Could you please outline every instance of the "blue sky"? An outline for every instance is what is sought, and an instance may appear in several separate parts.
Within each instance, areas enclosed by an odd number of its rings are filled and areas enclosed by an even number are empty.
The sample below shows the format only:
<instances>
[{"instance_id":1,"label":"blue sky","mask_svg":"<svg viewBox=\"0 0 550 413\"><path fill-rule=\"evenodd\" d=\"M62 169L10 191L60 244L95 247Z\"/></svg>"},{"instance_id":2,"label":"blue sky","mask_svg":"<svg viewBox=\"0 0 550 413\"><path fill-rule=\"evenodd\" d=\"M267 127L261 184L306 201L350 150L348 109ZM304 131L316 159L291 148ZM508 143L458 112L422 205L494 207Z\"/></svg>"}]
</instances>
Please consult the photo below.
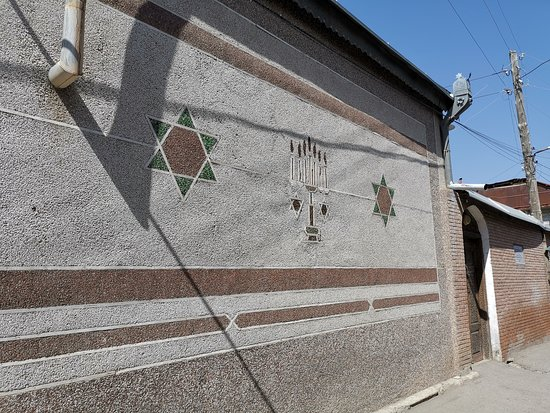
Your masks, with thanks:
<instances>
[{"instance_id":1,"label":"blue sky","mask_svg":"<svg viewBox=\"0 0 550 413\"><path fill-rule=\"evenodd\" d=\"M512 89L512 78L503 73L493 74L510 68L509 48L525 54L520 63L521 73L525 74L550 57L550 0L527 0L520 2L509 0L350 0L339 0L340 4L436 82L450 90L456 74L471 75L472 83L474 103L461 117L460 122L469 127L486 135L486 137L473 136L458 125L450 132L454 181L461 177L468 183L484 183L495 182L524 176L513 94L509 96L503 89ZM525 77L523 89L532 144L536 149L550 146L550 92L550 61ZM537 179L550 183L550 150L537 155ZM451 6L452 4L474 37L474 41Z\"/></svg>"}]
</instances>

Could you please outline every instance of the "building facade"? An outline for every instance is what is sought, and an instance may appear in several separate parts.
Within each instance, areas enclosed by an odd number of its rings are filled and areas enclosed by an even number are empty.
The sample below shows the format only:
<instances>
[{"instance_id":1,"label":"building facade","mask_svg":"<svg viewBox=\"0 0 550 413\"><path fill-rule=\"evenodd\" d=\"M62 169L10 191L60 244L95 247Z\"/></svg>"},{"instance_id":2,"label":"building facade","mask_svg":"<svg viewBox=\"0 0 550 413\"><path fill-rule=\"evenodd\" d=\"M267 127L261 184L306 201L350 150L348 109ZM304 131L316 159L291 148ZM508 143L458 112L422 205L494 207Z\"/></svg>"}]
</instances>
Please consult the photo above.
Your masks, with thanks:
<instances>
[{"instance_id":1,"label":"building facade","mask_svg":"<svg viewBox=\"0 0 550 413\"><path fill-rule=\"evenodd\" d=\"M550 289L547 271L546 239L550 230L548 226L530 216L484 196L470 191L458 191L456 200L459 207L454 229L455 234L462 232L463 240L466 288L462 287L462 295L466 291L468 306L458 321L462 326L462 340L470 342L471 357L474 362L487 358L505 361L513 357L514 351L541 341L550 334ZM453 239L457 249L461 247L459 237ZM465 346L464 357L468 358Z\"/></svg>"},{"instance_id":2,"label":"building facade","mask_svg":"<svg viewBox=\"0 0 550 413\"><path fill-rule=\"evenodd\" d=\"M471 335L464 323L464 307L468 300L461 227L462 211L445 184L440 131L443 114L453 104L450 95L335 3L304 0L267 1L199 0L97 0L87 1L83 76L67 89L53 89L45 75L57 59L64 12L58 1L28 2L13 0L0 4L0 25L6 46L1 52L0 135L3 160L0 245L0 411L319 411L371 411L454 375L472 362Z\"/></svg>"}]
</instances>

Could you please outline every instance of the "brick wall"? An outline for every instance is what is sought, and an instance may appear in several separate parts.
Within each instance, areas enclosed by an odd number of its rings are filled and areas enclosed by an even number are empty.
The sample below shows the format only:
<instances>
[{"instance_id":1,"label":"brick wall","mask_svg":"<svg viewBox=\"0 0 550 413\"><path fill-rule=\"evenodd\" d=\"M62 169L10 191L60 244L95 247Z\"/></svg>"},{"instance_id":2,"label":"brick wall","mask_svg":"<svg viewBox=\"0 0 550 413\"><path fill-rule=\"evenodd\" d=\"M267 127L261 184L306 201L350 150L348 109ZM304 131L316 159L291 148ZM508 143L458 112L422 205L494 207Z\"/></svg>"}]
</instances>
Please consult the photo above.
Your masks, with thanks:
<instances>
[{"instance_id":1,"label":"brick wall","mask_svg":"<svg viewBox=\"0 0 550 413\"><path fill-rule=\"evenodd\" d=\"M550 333L550 291L546 273L546 259L544 253L546 244L544 236L538 227L512 219L506 216L484 208L483 213L488 225L493 270L502 355L504 361L515 350L541 340ZM513 244L523 245L524 251L525 264L516 264Z\"/></svg>"},{"instance_id":2,"label":"brick wall","mask_svg":"<svg viewBox=\"0 0 550 413\"><path fill-rule=\"evenodd\" d=\"M471 346L469 330L468 296L464 254L464 249L462 227L462 216L457 199L453 191L448 191L447 196L450 248L450 255L452 275L452 281L451 286L453 305L453 332L455 339L455 365L457 369L461 369L467 366L471 363Z\"/></svg>"},{"instance_id":3,"label":"brick wall","mask_svg":"<svg viewBox=\"0 0 550 413\"><path fill-rule=\"evenodd\" d=\"M547 275L548 262L544 254L548 238L543 235L538 227L513 219L478 204L486 220L489 234L500 335L501 348L503 360L507 359L513 351L540 341L550 334L550 288ZM450 268L453 274L450 278L451 305L455 351L455 367L460 370L471 363L471 347L469 329L468 303L462 227L462 216L458 202L453 192L447 193L449 236L449 252L447 256L451 261ZM515 264L514 243L524 247L525 264Z\"/></svg>"}]
</instances>

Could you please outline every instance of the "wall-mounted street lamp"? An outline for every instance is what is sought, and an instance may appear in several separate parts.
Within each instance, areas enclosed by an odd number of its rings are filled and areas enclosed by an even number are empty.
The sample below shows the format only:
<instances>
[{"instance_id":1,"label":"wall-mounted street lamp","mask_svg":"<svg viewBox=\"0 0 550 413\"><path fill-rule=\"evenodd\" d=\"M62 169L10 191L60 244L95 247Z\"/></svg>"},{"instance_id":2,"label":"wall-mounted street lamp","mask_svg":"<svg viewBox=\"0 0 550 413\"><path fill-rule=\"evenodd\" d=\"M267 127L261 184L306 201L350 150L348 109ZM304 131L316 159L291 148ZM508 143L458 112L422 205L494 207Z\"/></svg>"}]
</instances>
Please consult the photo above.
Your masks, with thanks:
<instances>
[{"instance_id":1,"label":"wall-mounted street lamp","mask_svg":"<svg viewBox=\"0 0 550 413\"><path fill-rule=\"evenodd\" d=\"M533 147L533 151L531 155L529 156L533 157L537 154L541 152L543 152L547 150L550 150L550 146L540 149L536 150L535 151Z\"/></svg>"},{"instance_id":2,"label":"wall-mounted street lamp","mask_svg":"<svg viewBox=\"0 0 550 413\"><path fill-rule=\"evenodd\" d=\"M459 119L459 116L470 107L473 101L469 79L465 78L460 73L456 75L456 79L453 85L453 92L451 96L453 97L453 106L447 113L441 125L441 129L442 139L444 143L444 147L443 151L445 168L445 177L447 185L452 182L452 170L449 140L449 130L453 129L452 122Z\"/></svg>"}]
</instances>

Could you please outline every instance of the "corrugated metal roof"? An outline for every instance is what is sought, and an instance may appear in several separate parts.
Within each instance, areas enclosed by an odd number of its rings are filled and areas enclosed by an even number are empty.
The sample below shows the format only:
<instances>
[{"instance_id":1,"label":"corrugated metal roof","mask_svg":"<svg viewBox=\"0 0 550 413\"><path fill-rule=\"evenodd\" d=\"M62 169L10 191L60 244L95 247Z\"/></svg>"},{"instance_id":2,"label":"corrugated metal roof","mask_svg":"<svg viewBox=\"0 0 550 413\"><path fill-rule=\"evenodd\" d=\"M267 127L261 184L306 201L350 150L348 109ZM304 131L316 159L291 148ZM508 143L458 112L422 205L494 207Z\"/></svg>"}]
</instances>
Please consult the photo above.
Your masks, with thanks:
<instances>
[{"instance_id":1,"label":"corrugated metal roof","mask_svg":"<svg viewBox=\"0 0 550 413\"><path fill-rule=\"evenodd\" d=\"M451 107L453 102L449 92L434 81L360 21L335 0L291 0L296 4L333 32L358 49L402 81L409 87L417 92L441 110L447 110Z\"/></svg>"},{"instance_id":2,"label":"corrugated metal roof","mask_svg":"<svg viewBox=\"0 0 550 413\"><path fill-rule=\"evenodd\" d=\"M495 188L504 187L515 185L521 185L526 183L526 178L512 178L514 179L487 184L487 189ZM550 184L538 181L537 180L537 185L546 188L550 188Z\"/></svg>"},{"instance_id":3,"label":"corrugated metal roof","mask_svg":"<svg viewBox=\"0 0 550 413\"><path fill-rule=\"evenodd\" d=\"M550 226L545 225L544 223L529 215L523 212L498 202L491 199L480 194L476 192L467 190L468 191L456 191L459 192L466 192L468 196L479 202L505 214L513 218L532 224L536 225L545 231L550 232Z\"/></svg>"}]
</instances>

